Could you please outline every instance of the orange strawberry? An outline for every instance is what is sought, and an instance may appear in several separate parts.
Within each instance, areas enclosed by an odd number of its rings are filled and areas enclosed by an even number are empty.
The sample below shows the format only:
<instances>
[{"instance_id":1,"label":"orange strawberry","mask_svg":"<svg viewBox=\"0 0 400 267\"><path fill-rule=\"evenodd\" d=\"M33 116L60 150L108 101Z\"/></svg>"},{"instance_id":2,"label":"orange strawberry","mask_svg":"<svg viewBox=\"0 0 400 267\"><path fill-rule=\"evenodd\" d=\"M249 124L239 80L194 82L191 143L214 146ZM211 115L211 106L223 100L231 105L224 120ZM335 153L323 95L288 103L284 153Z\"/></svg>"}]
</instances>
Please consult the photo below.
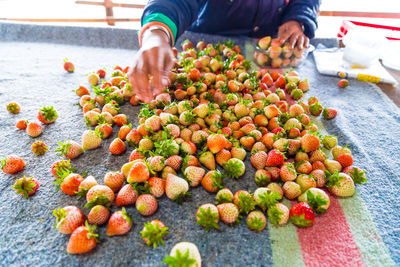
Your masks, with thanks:
<instances>
[{"instance_id":1,"label":"orange strawberry","mask_svg":"<svg viewBox=\"0 0 400 267\"><path fill-rule=\"evenodd\" d=\"M6 157L1 160L1 168L4 173L9 174L13 174L18 172L22 170L26 165L24 161L19 157L15 155L11 155Z\"/></svg>"},{"instance_id":2,"label":"orange strawberry","mask_svg":"<svg viewBox=\"0 0 400 267\"><path fill-rule=\"evenodd\" d=\"M58 115L54 107L50 106L48 107L43 107L40 109L37 117L39 121L45 124L49 124L54 122L58 117Z\"/></svg>"},{"instance_id":3,"label":"orange strawberry","mask_svg":"<svg viewBox=\"0 0 400 267\"><path fill-rule=\"evenodd\" d=\"M242 137L241 137L239 141L240 141L240 143L246 150L250 151L252 148L255 142L255 139L251 136L244 136Z\"/></svg>"},{"instance_id":4,"label":"orange strawberry","mask_svg":"<svg viewBox=\"0 0 400 267\"><path fill-rule=\"evenodd\" d=\"M138 196L138 192L133 187L131 184L125 184L118 193L116 199L116 204L118 207L123 206L134 204Z\"/></svg>"},{"instance_id":5,"label":"orange strawberry","mask_svg":"<svg viewBox=\"0 0 400 267\"><path fill-rule=\"evenodd\" d=\"M75 230L70 237L67 247L67 252L71 254L79 254L86 253L90 251L96 247L98 234L95 233L95 232L97 228L96 226L92 226L90 225L86 222L85 226L81 226L76 229Z\"/></svg>"},{"instance_id":6,"label":"orange strawberry","mask_svg":"<svg viewBox=\"0 0 400 267\"><path fill-rule=\"evenodd\" d=\"M148 168L146 164L142 161L138 161L133 164L129 172L129 174L127 178L127 182L130 183L136 183L143 182L147 181L150 177L150 173Z\"/></svg>"},{"instance_id":7,"label":"orange strawberry","mask_svg":"<svg viewBox=\"0 0 400 267\"><path fill-rule=\"evenodd\" d=\"M124 181L125 180L123 175L119 172L107 172L104 177L104 184L109 187L115 192L119 190L120 190L123 185Z\"/></svg>"},{"instance_id":8,"label":"orange strawberry","mask_svg":"<svg viewBox=\"0 0 400 267\"><path fill-rule=\"evenodd\" d=\"M118 114L114 116L113 119L116 125L117 124L118 126L122 126L127 124L128 123L128 119L127 115L123 114Z\"/></svg>"},{"instance_id":9,"label":"orange strawberry","mask_svg":"<svg viewBox=\"0 0 400 267\"><path fill-rule=\"evenodd\" d=\"M209 192L215 192L224 187L222 186L223 180L223 176L221 172L217 170L211 170L204 176L201 182L202 185L205 190Z\"/></svg>"},{"instance_id":10,"label":"orange strawberry","mask_svg":"<svg viewBox=\"0 0 400 267\"><path fill-rule=\"evenodd\" d=\"M225 136L221 134L214 134L207 137L207 145L210 151L214 154L218 153L220 151L225 148L227 142Z\"/></svg>"},{"instance_id":11,"label":"orange strawberry","mask_svg":"<svg viewBox=\"0 0 400 267\"><path fill-rule=\"evenodd\" d=\"M157 198L161 198L165 191L165 180L157 177L151 177L148 181L148 182L150 186L150 193Z\"/></svg>"},{"instance_id":12,"label":"orange strawberry","mask_svg":"<svg viewBox=\"0 0 400 267\"><path fill-rule=\"evenodd\" d=\"M61 156L62 155L68 159L72 159L76 158L82 154L83 153L83 149L81 145L74 141L65 141L64 143L60 142L58 144L59 146L55 151L60 153L57 155Z\"/></svg>"},{"instance_id":13,"label":"orange strawberry","mask_svg":"<svg viewBox=\"0 0 400 267\"><path fill-rule=\"evenodd\" d=\"M152 220L151 222L145 223L143 228L141 232L140 232L142 236L142 240L146 243L147 247L153 245L154 249L160 245L164 245L163 237L167 235L169 233L168 231L168 227L165 226L161 221L157 220Z\"/></svg>"},{"instance_id":14,"label":"orange strawberry","mask_svg":"<svg viewBox=\"0 0 400 267\"><path fill-rule=\"evenodd\" d=\"M177 202L179 204L188 196L190 196L190 193L188 192L189 188L189 185L187 181L175 175L170 173L167 177L166 181L165 190L167 197L172 200Z\"/></svg>"},{"instance_id":15,"label":"orange strawberry","mask_svg":"<svg viewBox=\"0 0 400 267\"><path fill-rule=\"evenodd\" d=\"M104 206L100 205L95 205L90 211L88 215L88 220L90 224L97 225L101 225L106 223L110 215L110 213L109 209Z\"/></svg>"},{"instance_id":16,"label":"orange strawberry","mask_svg":"<svg viewBox=\"0 0 400 267\"><path fill-rule=\"evenodd\" d=\"M111 154L116 155L123 154L121 153L125 152L126 147L124 142L119 138L115 138L111 143L109 147L109 150Z\"/></svg>"},{"instance_id":17,"label":"orange strawberry","mask_svg":"<svg viewBox=\"0 0 400 267\"><path fill-rule=\"evenodd\" d=\"M302 150L307 153L313 151L317 150L320 146L320 141L318 137L314 135L309 134L305 134L300 140Z\"/></svg>"},{"instance_id":18,"label":"orange strawberry","mask_svg":"<svg viewBox=\"0 0 400 267\"><path fill-rule=\"evenodd\" d=\"M75 206L66 206L66 207L58 209L53 210L53 214L56 218L56 222L55 226L58 231L63 234L71 234L75 229L84 224L85 220L85 218L82 212Z\"/></svg>"},{"instance_id":19,"label":"orange strawberry","mask_svg":"<svg viewBox=\"0 0 400 267\"><path fill-rule=\"evenodd\" d=\"M131 152L129 159L130 162L135 160L138 159L142 159L146 158L144 156L139 150L135 149Z\"/></svg>"},{"instance_id":20,"label":"orange strawberry","mask_svg":"<svg viewBox=\"0 0 400 267\"><path fill-rule=\"evenodd\" d=\"M112 204L111 203L114 201L115 197L114 193L108 186L102 185L96 185L92 187L91 187L87 193L86 196L87 203L84 207L90 208L98 204L107 206Z\"/></svg>"},{"instance_id":21,"label":"orange strawberry","mask_svg":"<svg viewBox=\"0 0 400 267\"><path fill-rule=\"evenodd\" d=\"M229 160L230 159L232 158L231 153L230 151L226 149L222 149L222 150L218 152L215 156L216 161L220 166L224 166Z\"/></svg>"},{"instance_id":22,"label":"orange strawberry","mask_svg":"<svg viewBox=\"0 0 400 267\"><path fill-rule=\"evenodd\" d=\"M337 161L341 164L343 168L350 166L353 164L353 159L351 155L352 154L343 153L345 154L339 154L341 155L337 156L336 161Z\"/></svg>"},{"instance_id":23,"label":"orange strawberry","mask_svg":"<svg viewBox=\"0 0 400 267\"><path fill-rule=\"evenodd\" d=\"M60 185L61 191L66 194L69 195L75 195L77 191L78 192L80 184L84 180L81 175L74 173L72 173L63 179Z\"/></svg>"},{"instance_id":24,"label":"orange strawberry","mask_svg":"<svg viewBox=\"0 0 400 267\"><path fill-rule=\"evenodd\" d=\"M80 183L78 192L76 192L76 195L84 197L86 197L86 195L89 189L98 184L95 178L94 177L89 175Z\"/></svg>"},{"instance_id":25,"label":"orange strawberry","mask_svg":"<svg viewBox=\"0 0 400 267\"><path fill-rule=\"evenodd\" d=\"M136 208L140 214L144 216L148 216L154 214L156 211L158 207L158 204L156 199L153 195L147 194L143 194L138 197L135 204Z\"/></svg>"},{"instance_id":26,"label":"orange strawberry","mask_svg":"<svg viewBox=\"0 0 400 267\"><path fill-rule=\"evenodd\" d=\"M131 130L131 126L129 125L123 125L120 129L118 134L118 138L120 138L122 140L126 140L126 138L128 134Z\"/></svg>"},{"instance_id":27,"label":"orange strawberry","mask_svg":"<svg viewBox=\"0 0 400 267\"><path fill-rule=\"evenodd\" d=\"M16 126L17 128L21 130L25 130L26 129L29 122L28 120L22 120L24 119L17 121Z\"/></svg>"},{"instance_id":28,"label":"orange strawberry","mask_svg":"<svg viewBox=\"0 0 400 267\"><path fill-rule=\"evenodd\" d=\"M126 211L124 207L123 207L121 211L117 211L112 214L109 220L107 227L106 234L107 236L122 235L126 234L131 228L133 223L131 218L127 212Z\"/></svg>"},{"instance_id":29,"label":"orange strawberry","mask_svg":"<svg viewBox=\"0 0 400 267\"><path fill-rule=\"evenodd\" d=\"M184 171L184 175L185 177L188 181L190 186L194 187L198 186L203 178L205 171L203 168L192 166L188 166Z\"/></svg>"},{"instance_id":30,"label":"orange strawberry","mask_svg":"<svg viewBox=\"0 0 400 267\"><path fill-rule=\"evenodd\" d=\"M285 163L285 164L281 166L280 171L280 176L283 182L284 181L293 181L296 179L297 173L295 167L293 163Z\"/></svg>"},{"instance_id":31,"label":"orange strawberry","mask_svg":"<svg viewBox=\"0 0 400 267\"><path fill-rule=\"evenodd\" d=\"M42 126L35 122L29 122L26 129L27 134L32 137L36 137L42 134Z\"/></svg>"},{"instance_id":32,"label":"orange strawberry","mask_svg":"<svg viewBox=\"0 0 400 267\"><path fill-rule=\"evenodd\" d=\"M106 139L111 136L113 130L110 124L106 123L102 123L97 126L96 125L95 131L99 133L99 135L102 139Z\"/></svg>"},{"instance_id":33,"label":"orange strawberry","mask_svg":"<svg viewBox=\"0 0 400 267\"><path fill-rule=\"evenodd\" d=\"M90 95L90 93L88 89L84 86L81 85L78 87L79 88L75 90L76 95L80 97L82 97L84 95Z\"/></svg>"},{"instance_id":34,"label":"orange strawberry","mask_svg":"<svg viewBox=\"0 0 400 267\"><path fill-rule=\"evenodd\" d=\"M231 203L224 203L217 206L217 208L219 213L220 219L224 222L228 224L232 224L238 221L239 214L239 210L237 206L235 204Z\"/></svg>"}]
</instances>

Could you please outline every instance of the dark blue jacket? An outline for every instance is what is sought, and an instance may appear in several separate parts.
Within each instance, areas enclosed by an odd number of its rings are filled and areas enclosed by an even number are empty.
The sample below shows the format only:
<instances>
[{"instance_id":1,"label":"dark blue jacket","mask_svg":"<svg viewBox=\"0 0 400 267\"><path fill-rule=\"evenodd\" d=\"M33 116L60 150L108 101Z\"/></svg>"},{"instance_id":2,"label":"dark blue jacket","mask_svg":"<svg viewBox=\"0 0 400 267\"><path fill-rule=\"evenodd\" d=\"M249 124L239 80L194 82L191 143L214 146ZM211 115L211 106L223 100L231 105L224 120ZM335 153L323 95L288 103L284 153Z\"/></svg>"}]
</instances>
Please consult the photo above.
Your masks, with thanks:
<instances>
[{"instance_id":1,"label":"dark blue jacket","mask_svg":"<svg viewBox=\"0 0 400 267\"><path fill-rule=\"evenodd\" d=\"M186 30L213 34L228 35L243 35L253 37L262 37L268 35L276 36L278 27L285 22L291 20L295 20L301 23L304 27L305 34L310 38L314 37L314 33L317 27L317 14L319 7L319 0L292 0L288 1L282 0L150 0L144 11L142 18L142 25L146 23L146 17L159 13L163 14L171 20L176 27L175 40ZM154 21L158 19L150 19Z\"/></svg>"}]
</instances>

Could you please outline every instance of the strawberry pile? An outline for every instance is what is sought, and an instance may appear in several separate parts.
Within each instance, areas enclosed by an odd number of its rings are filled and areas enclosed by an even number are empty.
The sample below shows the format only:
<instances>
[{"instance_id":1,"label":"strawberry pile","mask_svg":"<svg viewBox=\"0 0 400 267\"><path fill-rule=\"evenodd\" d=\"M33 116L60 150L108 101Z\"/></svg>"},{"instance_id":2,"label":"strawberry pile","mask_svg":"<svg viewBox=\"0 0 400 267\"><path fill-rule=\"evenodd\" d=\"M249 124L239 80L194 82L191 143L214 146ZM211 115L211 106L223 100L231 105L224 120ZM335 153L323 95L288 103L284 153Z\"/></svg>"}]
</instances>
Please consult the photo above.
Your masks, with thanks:
<instances>
[{"instance_id":1,"label":"strawberry pile","mask_svg":"<svg viewBox=\"0 0 400 267\"><path fill-rule=\"evenodd\" d=\"M275 225L283 225L289 221L300 227L313 226L314 218L328 211L330 203L329 194L340 197L351 197L355 192L355 184L366 183L365 172L354 166L350 148L339 146L337 137L319 134L317 125L311 122L313 117L322 115L326 119L333 119L338 112L332 108L324 108L316 96L304 101L300 100L309 89L308 80L300 78L296 71L285 73L250 70L250 64L240 52L240 47L228 42L221 44L207 44L201 41L195 46L189 41L185 41L179 57L175 48L175 66L169 76L169 85L149 103L143 104L138 115L139 125L133 128L125 114L119 113L121 105L128 101L133 105L138 105L140 101L133 91L127 77L128 68L116 67L107 80L104 68L87 76L93 90L80 86L74 91L78 94L83 117L89 129L84 131L80 142L69 140L60 143L56 151L65 158L54 163L51 169L57 188L67 195L79 196L86 200L87 218L77 207L67 206L54 211L57 220L56 227L62 234L72 234L66 250L70 253L84 253L94 249L97 241L96 227L107 223L106 235L123 235L130 231L134 222L123 206L134 205L142 217L154 214L158 208L158 200L164 196L180 205L191 196L190 187L202 186L207 192L216 193L216 203L204 203L196 210L196 222L207 231L220 228L220 221L229 225L240 223L244 215L249 229L260 232L265 228L268 220ZM129 161L122 165L120 172L106 172L101 184L94 177L77 174L70 162L88 151L100 147L105 139L112 135L114 124L119 126L118 136L110 143L109 152L114 155L124 154L131 146ZM145 224L141 233L143 241L150 246L162 245L169 229L160 220L154 220ZM224 185L227 179L253 179L258 188L252 193L245 188L234 193ZM43 108L39 114L42 123L52 123L58 116L52 108ZM247 157L256 171L254 177L247 176L244 162ZM175 258L168 258L165 262L188 261L188 255L173 254ZM10 163L14 158L2 163L3 171L10 173ZM36 143L34 153L44 153L47 148ZM299 202L290 207L281 200L285 199Z\"/></svg>"}]
</instances>

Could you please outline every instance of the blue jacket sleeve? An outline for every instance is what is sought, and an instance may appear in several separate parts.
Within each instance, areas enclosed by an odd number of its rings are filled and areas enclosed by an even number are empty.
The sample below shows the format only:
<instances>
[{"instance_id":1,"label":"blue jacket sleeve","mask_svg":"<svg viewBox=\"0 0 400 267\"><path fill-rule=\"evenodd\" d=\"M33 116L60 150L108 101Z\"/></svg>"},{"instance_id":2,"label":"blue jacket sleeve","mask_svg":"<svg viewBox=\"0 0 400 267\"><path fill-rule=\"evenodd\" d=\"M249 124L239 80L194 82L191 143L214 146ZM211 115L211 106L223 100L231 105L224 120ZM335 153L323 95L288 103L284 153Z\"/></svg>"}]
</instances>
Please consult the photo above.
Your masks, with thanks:
<instances>
[{"instance_id":1,"label":"blue jacket sleeve","mask_svg":"<svg viewBox=\"0 0 400 267\"><path fill-rule=\"evenodd\" d=\"M150 15L160 13L164 15L170 19L175 24L177 29L176 36L174 36L175 41L197 18L200 8L205 0L150 0L145 8L141 19L142 25L146 17Z\"/></svg>"},{"instance_id":2,"label":"blue jacket sleeve","mask_svg":"<svg viewBox=\"0 0 400 267\"><path fill-rule=\"evenodd\" d=\"M295 20L303 24L304 28L304 32L307 37L312 38L314 37L314 34L317 28L317 15L319 8L320 4L320 0L290 0L286 7L282 17L281 24L282 24L290 20Z\"/></svg>"}]
</instances>

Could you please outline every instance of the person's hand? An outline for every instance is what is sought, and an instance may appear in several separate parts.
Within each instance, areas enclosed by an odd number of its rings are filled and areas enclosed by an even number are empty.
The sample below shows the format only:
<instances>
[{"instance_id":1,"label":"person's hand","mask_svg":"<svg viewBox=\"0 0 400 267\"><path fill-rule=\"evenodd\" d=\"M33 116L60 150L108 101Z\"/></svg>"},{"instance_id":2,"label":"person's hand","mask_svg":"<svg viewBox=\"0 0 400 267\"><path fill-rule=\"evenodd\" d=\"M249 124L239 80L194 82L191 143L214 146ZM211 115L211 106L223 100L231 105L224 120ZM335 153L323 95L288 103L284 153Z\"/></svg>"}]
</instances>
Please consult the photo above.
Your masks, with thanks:
<instances>
[{"instance_id":1,"label":"person's hand","mask_svg":"<svg viewBox=\"0 0 400 267\"><path fill-rule=\"evenodd\" d=\"M159 94L168 83L168 74L174 63L172 50L169 44L168 36L161 30L148 30L144 32L142 40L142 46L136 54L134 60L133 64L129 70L128 75L129 80L131 83L134 93L144 102L150 102L153 98L153 96ZM149 77L151 77L151 84L149 81Z\"/></svg>"},{"instance_id":2,"label":"person's hand","mask_svg":"<svg viewBox=\"0 0 400 267\"><path fill-rule=\"evenodd\" d=\"M279 27L278 32L278 39L283 43L286 41L290 42L289 43L289 47L293 49L296 45L299 48L303 48L308 47L309 40L305 34L304 33L301 24L296 21L292 20L286 22Z\"/></svg>"}]
</instances>

